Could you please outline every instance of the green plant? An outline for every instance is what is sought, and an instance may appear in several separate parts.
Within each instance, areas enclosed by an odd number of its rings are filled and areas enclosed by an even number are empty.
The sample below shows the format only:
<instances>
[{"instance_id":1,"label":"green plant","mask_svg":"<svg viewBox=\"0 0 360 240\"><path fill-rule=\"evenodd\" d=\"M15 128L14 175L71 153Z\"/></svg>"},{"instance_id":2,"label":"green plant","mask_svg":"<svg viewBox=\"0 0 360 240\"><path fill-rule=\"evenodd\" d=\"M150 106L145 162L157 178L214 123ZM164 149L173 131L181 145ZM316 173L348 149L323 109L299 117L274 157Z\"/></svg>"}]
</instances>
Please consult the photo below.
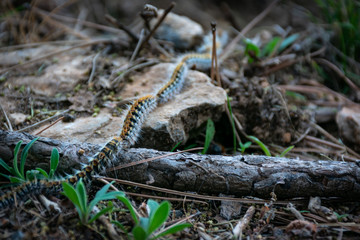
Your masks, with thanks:
<instances>
[{"instance_id":1,"label":"green plant","mask_svg":"<svg viewBox=\"0 0 360 240\"><path fill-rule=\"evenodd\" d=\"M279 157L283 157L290 151L295 147L293 146L289 146L289 147L284 150L284 151L280 153Z\"/></svg>"},{"instance_id":2,"label":"green plant","mask_svg":"<svg viewBox=\"0 0 360 240\"><path fill-rule=\"evenodd\" d=\"M360 57L360 6L358 1L350 0L316 0L317 5L321 8L325 21L333 26L337 34L335 34L335 44L340 48L343 53L352 58L358 61Z\"/></svg>"},{"instance_id":3,"label":"green plant","mask_svg":"<svg viewBox=\"0 0 360 240\"><path fill-rule=\"evenodd\" d=\"M109 206L103 209L94 215L90 217L91 213L96 205L99 201L115 199L118 196L122 196L126 195L122 192L118 191L111 192L107 192L111 184L107 184L101 189L97 192L93 200L88 204L88 198L85 186L81 178L76 185L76 189L70 184L66 182L62 182L63 190L63 194L72 201L77 210L79 215L80 221L83 225L90 224L94 221L99 217L104 214L111 211L113 208L112 204Z\"/></svg>"},{"instance_id":4,"label":"green plant","mask_svg":"<svg viewBox=\"0 0 360 240\"><path fill-rule=\"evenodd\" d=\"M240 150L242 154L244 154L245 150L251 146L252 142L250 141L246 142L244 144L241 142L239 142L240 148L241 149L237 149Z\"/></svg>"},{"instance_id":5,"label":"green plant","mask_svg":"<svg viewBox=\"0 0 360 240\"><path fill-rule=\"evenodd\" d=\"M270 150L268 148L263 142L256 137L254 136L248 136L248 138L254 142L259 146L260 146L260 147L266 156L271 156ZM290 146L284 150L280 153L281 154L276 156L280 157L283 157L290 151L294 148L294 146Z\"/></svg>"},{"instance_id":6,"label":"green plant","mask_svg":"<svg viewBox=\"0 0 360 240\"><path fill-rule=\"evenodd\" d=\"M204 149L202 150L202 154L204 154L206 153L215 134L215 127L214 122L210 119L208 119L207 124L206 130L206 134L204 146Z\"/></svg>"},{"instance_id":7,"label":"green plant","mask_svg":"<svg viewBox=\"0 0 360 240\"><path fill-rule=\"evenodd\" d=\"M174 152L176 149L182 142L178 142L171 150L170 152Z\"/></svg>"},{"instance_id":8,"label":"green plant","mask_svg":"<svg viewBox=\"0 0 360 240\"><path fill-rule=\"evenodd\" d=\"M269 150L265 144L256 137L254 136L248 136L248 138L254 142L259 146L260 146L260 147L266 156L271 156L271 154Z\"/></svg>"},{"instance_id":9,"label":"green plant","mask_svg":"<svg viewBox=\"0 0 360 240\"><path fill-rule=\"evenodd\" d=\"M132 230L132 237L137 240L156 239L171 234L175 233L184 229L192 225L188 223L181 223L172 225L166 228L160 229L168 218L170 211L170 204L167 200L159 204L156 201L149 199L147 203L148 209L148 217L138 217L135 210L128 199L123 196L118 196L117 198L124 203L129 210L135 224L134 228ZM123 230L129 235L122 224L117 221L113 221L113 223Z\"/></svg>"},{"instance_id":10,"label":"green plant","mask_svg":"<svg viewBox=\"0 0 360 240\"><path fill-rule=\"evenodd\" d=\"M233 117L232 110L230 102L230 99L227 95L227 104L229 111L231 123L233 135L233 150L235 154L236 151L236 132L235 125Z\"/></svg>"},{"instance_id":11,"label":"green plant","mask_svg":"<svg viewBox=\"0 0 360 240\"><path fill-rule=\"evenodd\" d=\"M36 170L32 170L24 171L26 160L28 152L31 147L39 138L35 138L27 144L22 151L20 159L20 164L18 167L18 156L22 142L23 141L19 141L16 145L14 150L13 167L11 167L5 163L5 161L0 158L0 164L6 171L10 173L10 175L0 173L3 176L9 179L11 183L18 183L31 180L38 178L44 177L49 179L53 178L59 162L59 154L57 149L53 148L51 155L49 175L46 171L40 168L36 168Z\"/></svg>"},{"instance_id":12,"label":"green plant","mask_svg":"<svg viewBox=\"0 0 360 240\"><path fill-rule=\"evenodd\" d=\"M261 48L261 49L256 45L249 39L245 39L245 55L248 56L248 63L251 63L261 58L270 57L271 57L275 54L279 54L280 53L297 40L300 35L298 34L294 34L284 39L280 37L276 36L274 37Z\"/></svg>"}]
</instances>

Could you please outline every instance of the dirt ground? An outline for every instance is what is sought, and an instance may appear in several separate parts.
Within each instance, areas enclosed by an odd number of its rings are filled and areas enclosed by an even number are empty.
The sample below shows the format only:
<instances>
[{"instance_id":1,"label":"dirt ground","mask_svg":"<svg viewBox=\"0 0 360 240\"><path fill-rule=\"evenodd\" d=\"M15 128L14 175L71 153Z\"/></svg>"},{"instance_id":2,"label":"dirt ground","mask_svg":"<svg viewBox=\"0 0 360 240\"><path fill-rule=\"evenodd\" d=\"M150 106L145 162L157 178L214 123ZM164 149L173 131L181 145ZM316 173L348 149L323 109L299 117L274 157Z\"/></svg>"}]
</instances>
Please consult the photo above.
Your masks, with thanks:
<instances>
[{"instance_id":1,"label":"dirt ground","mask_svg":"<svg viewBox=\"0 0 360 240\"><path fill-rule=\"evenodd\" d=\"M190 52L196 52L202 44L203 39L211 30L210 22L216 21L218 36L227 35L227 41L219 45L218 59L220 84L216 79L206 80L214 91L224 104L203 112L193 112L196 107L189 107L188 116L181 116L184 134L179 145L177 140L162 137L163 130L153 133L152 119L168 119L167 112L157 109L149 119L136 146L169 151L173 149L181 150L204 146L206 139L206 118L214 118L216 133L207 153L228 155L247 154L265 155L264 145L271 156L278 156L293 145L285 157L314 161L342 161L360 163L360 64L359 43L355 44L352 57L342 51L339 30L340 22L330 22L320 5L310 1L177 1L171 12L195 21L184 29L169 29L182 37L180 44L175 40L167 39L166 32L154 35L142 47L140 33L144 28L145 40L154 24L150 21L153 12L151 7L143 8L146 2L160 9L168 9L170 1L107 1L91 0L65 1L20 1L2 0L1 5L0 42L0 129L6 131L19 131L72 143L85 142L104 144L121 129L115 129L122 123L128 104L137 97L155 91L161 84L161 74L170 76L172 67L178 57ZM276 199L276 192L269 196L270 203L258 204L249 196L250 203L232 203L212 200L194 201L172 201L173 195L124 185L119 188L138 195L129 198L137 209L150 198L164 197L170 200L172 207L170 223L197 214L188 220L193 226L170 236L171 239L342 239L358 239L360 232L360 202L332 196L318 198ZM76 211L71 202L59 193L48 198L61 206L61 212L48 210L34 197L15 208L0 210L0 239L102 239L127 238L123 230L111 225L110 220L121 221L129 232L134 225L129 214L118 202L114 212L91 224L81 225ZM189 103L179 97L167 107L174 112ZM184 86L184 92L194 96L194 102L202 97L191 84ZM88 189L90 200L104 184L95 181ZM168 72L156 73L156 67L164 63L170 63ZM197 22L203 28L202 34L191 36ZM10 165L13 157L9 154L1 157ZM1 178L3 190L9 185L7 179ZM355 6L350 14L360 15L359 8ZM257 21L265 9L269 10L264 18ZM288 201L289 205L277 204L277 200ZM211 77L211 70L207 69L203 73ZM343 0L343 11L349 2ZM107 203L103 202L98 207L105 208ZM196 77L208 79L202 73ZM198 116L205 114L202 122ZM199 102L197 108L205 108ZM243 224L239 234L239 223ZM170 128L179 123L174 121ZM234 150L234 137L237 143Z\"/></svg>"}]
</instances>

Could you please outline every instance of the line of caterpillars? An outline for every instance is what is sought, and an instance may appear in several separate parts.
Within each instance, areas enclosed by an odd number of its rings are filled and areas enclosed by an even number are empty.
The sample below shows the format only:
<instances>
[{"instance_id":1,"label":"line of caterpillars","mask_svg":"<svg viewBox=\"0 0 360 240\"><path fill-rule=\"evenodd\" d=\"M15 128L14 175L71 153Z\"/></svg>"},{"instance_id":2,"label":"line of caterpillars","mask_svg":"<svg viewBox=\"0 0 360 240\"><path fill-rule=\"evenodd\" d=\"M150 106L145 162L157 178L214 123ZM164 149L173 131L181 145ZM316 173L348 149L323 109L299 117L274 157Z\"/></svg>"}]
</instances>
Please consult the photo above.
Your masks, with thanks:
<instances>
[{"instance_id":1,"label":"line of caterpillars","mask_svg":"<svg viewBox=\"0 0 360 240\"><path fill-rule=\"evenodd\" d=\"M110 166L113 158L119 150L128 148L135 143L139 135L142 125L145 120L147 115L159 104L165 103L181 90L187 71L188 67L193 67L195 64L199 69L209 68L211 63L211 58L210 54L186 54L176 66L169 81L159 90L156 96L148 95L137 99L131 106L125 118L120 136L116 136L112 139L91 159L87 165L73 175L59 180L51 180L45 179L25 182L0 196L0 210L8 207L14 205L15 201L24 201L28 199L31 194L35 195L40 194L50 194L62 191L62 182L67 182L75 185L81 179L90 182L95 173L100 173L105 170L106 166Z\"/></svg>"}]
</instances>

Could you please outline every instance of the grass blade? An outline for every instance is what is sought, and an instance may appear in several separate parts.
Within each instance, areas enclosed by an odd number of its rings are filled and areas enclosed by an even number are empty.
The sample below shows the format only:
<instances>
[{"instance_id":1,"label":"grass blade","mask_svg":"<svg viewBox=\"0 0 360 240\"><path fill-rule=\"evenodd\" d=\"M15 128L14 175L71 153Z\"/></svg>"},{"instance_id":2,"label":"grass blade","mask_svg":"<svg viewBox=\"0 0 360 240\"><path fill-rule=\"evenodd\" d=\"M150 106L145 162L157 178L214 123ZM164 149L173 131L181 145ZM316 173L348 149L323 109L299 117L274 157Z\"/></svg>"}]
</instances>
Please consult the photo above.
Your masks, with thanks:
<instances>
[{"instance_id":1,"label":"grass blade","mask_svg":"<svg viewBox=\"0 0 360 240\"><path fill-rule=\"evenodd\" d=\"M6 164L4 160L0 158L0 165L6 170L10 173L11 173L11 170L12 168Z\"/></svg>"},{"instance_id":2,"label":"grass blade","mask_svg":"<svg viewBox=\"0 0 360 240\"><path fill-rule=\"evenodd\" d=\"M154 239L156 239L167 235L176 233L177 232L181 231L186 228L192 226L192 224L188 223L180 223L182 224L177 224L169 227L168 229L163 232L160 233L153 238Z\"/></svg>"},{"instance_id":3,"label":"grass blade","mask_svg":"<svg viewBox=\"0 0 360 240\"><path fill-rule=\"evenodd\" d=\"M110 207L105 208L100 211L90 219L88 223L90 224L102 215L103 215L108 212L110 212L113 208L113 206L108 206Z\"/></svg>"},{"instance_id":4,"label":"grass blade","mask_svg":"<svg viewBox=\"0 0 360 240\"><path fill-rule=\"evenodd\" d=\"M24 169L26 160L28 153L29 150L34 143L36 141L40 138L38 137L36 138L35 138L27 144L26 145L23 150L21 154L20 167L20 171L21 175L25 180Z\"/></svg>"},{"instance_id":5,"label":"grass blade","mask_svg":"<svg viewBox=\"0 0 360 240\"><path fill-rule=\"evenodd\" d=\"M227 103L230 115L231 122L233 134L233 147L234 145L233 150L235 154L236 151L236 131L233 117L232 110L230 102L230 99L227 94Z\"/></svg>"},{"instance_id":6,"label":"grass blade","mask_svg":"<svg viewBox=\"0 0 360 240\"><path fill-rule=\"evenodd\" d=\"M15 147L14 153L13 164L14 174L16 177L23 178L23 177L19 171L17 164L18 155L20 147L22 143L22 141L19 141Z\"/></svg>"},{"instance_id":7,"label":"grass blade","mask_svg":"<svg viewBox=\"0 0 360 240\"><path fill-rule=\"evenodd\" d=\"M279 156L279 157L283 157L290 151L294 148L294 146L290 146L284 150Z\"/></svg>"},{"instance_id":8,"label":"grass blade","mask_svg":"<svg viewBox=\"0 0 360 240\"><path fill-rule=\"evenodd\" d=\"M215 134L215 129L214 122L210 119L208 119L207 124L206 130L206 134L204 148L202 151L202 154L204 154L206 153Z\"/></svg>"},{"instance_id":9,"label":"grass blade","mask_svg":"<svg viewBox=\"0 0 360 240\"><path fill-rule=\"evenodd\" d=\"M265 154L267 156L271 156L271 154L269 150L266 145L259 140L259 139L254 136L248 136L249 140L250 139L260 146L260 147Z\"/></svg>"},{"instance_id":10,"label":"grass blade","mask_svg":"<svg viewBox=\"0 0 360 240\"><path fill-rule=\"evenodd\" d=\"M59 160L59 153L57 149L55 148L52 149L50 164L50 173L49 171L50 178L52 178L54 173L56 170L58 166Z\"/></svg>"}]
</instances>

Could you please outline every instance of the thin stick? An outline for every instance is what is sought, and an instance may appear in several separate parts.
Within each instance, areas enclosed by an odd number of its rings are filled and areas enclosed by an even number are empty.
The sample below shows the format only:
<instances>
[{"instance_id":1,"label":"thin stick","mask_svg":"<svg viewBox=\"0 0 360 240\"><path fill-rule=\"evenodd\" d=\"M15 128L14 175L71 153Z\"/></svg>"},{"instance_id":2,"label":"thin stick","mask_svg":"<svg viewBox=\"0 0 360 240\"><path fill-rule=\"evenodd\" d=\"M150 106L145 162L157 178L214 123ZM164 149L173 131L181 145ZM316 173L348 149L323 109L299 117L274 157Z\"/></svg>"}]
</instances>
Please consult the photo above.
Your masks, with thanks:
<instances>
[{"instance_id":1,"label":"thin stick","mask_svg":"<svg viewBox=\"0 0 360 240\"><path fill-rule=\"evenodd\" d=\"M30 126L28 126L19 130L15 131L18 132L22 132L26 130L30 129L37 126L49 121L54 119L70 111L70 109L68 109L58 114L51 117L38 122Z\"/></svg>"},{"instance_id":2,"label":"thin stick","mask_svg":"<svg viewBox=\"0 0 360 240\"><path fill-rule=\"evenodd\" d=\"M329 133L324 129L317 124L310 122L311 126L318 130L319 131L332 141L332 142L337 143L338 143L338 140ZM349 153L353 155L359 159L360 159L360 155L356 152L350 148L345 145L344 146Z\"/></svg>"},{"instance_id":3,"label":"thin stick","mask_svg":"<svg viewBox=\"0 0 360 240\"><path fill-rule=\"evenodd\" d=\"M88 40L91 39L87 36L82 34L78 31L76 31L73 29L63 24L58 21L56 21L48 17L47 22L50 24L56 27L56 28L60 28L69 33L75 36L84 40ZM33 7L33 11L37 14L44 18L45 18L49 15L47 15L41 12L35 7L34 9ZM79 20L78 22L80 22Z\"/></svg>"},{"instance_id":4,"label":"thin stick","mask_svg":"<svg viewBox=\"0 0 360 240\"><path fill-rule=\"evenodd\" d=\"M53 14L51 16L52 18L63 22L74 23L79 22L83 24L85 26L101 30L114 33L123 33L123 31L116 28L111 27L95 23L87 21L75 19L75 18L65 16L61 15ZM36 8L39 12L41 12L45 14L49 14L49 12Z\"/></svg>"},{"instance_id":5,"label":"thin stick","mask_svg":"<svg viewBox=\"0 0 360 240\"><path fill-rule=\"evenodd\" d=\"M212 81L214 80L214 76L216 73L216 79L219 87L222 87L221 84L219 72L217 60L217 55L216 38L216 22L212 22L211 24L213 39L212 53L211 70L211 77Z\"/></svg>"},{"instance_id":6,"label":"thin stick","mask_svg":"<svg viewBox=\"0 0 360 240\"><path fill-rule=\"evenodd\" d=\"M100 43L108 43L114 41L110 39L102 39L100 40L96 40L87 42L80 44L61 50L56 51L43 56L26 62L14 65L10 67L4 69L0 71L0 74L12 70L40 61L54 56L59 54L73 50L73 49L85 47Z\"/></svg>"},{"instance_id":7,"label":"thin stick","mask_svg":"<svg viewBox=\"0 0 360 240\"><path fill-rule=\"evenodd\" d=\"M177 152L171 153L164 155L151 158L142 160L141 161L133 162L126 164L124 164L120 166L111 168L106 171L107 172L109 172L125 168L137 165L148 162L152 161L166 157L179 154L181 153L188 152L192 151L201 150L204 148L202 147L196 147L198 148L194 148Z\"/></svg>"},{"instance_id":8,"label":"thin stick","mask_svg":"<svg viewBox=\"0 0 360 240\"><path fill-rule=\"evenodd\" d=\"M242 233L246 227L247 227L255 212L255 208L254 206L250 206L246 212L244 216L237 224L233 230L233 232L236 240L237 239L241 239Z\"/></svg>"},{"instance_id":9,"label":"thin stick","mask_svg":"<svg viewBox=\"0 0 360 240\"><path fill-rule=\"evenodd\" d=\"M8 129L11 131L13 131L13 129L10 121L6 113L1 104L0 103L0 107L5 117L8 124Z\"/></svg>"},{"instance_id":10,"label":"thin stick","mask_svg":"<svg viewBox=\"0 0 360 240\"><path fill-rule=\"evenodd\" d=\"M33 135L38 135L42 133L43 132L57 123L63 119L64 117L63 116L61 117L48 126L36 133Z\"/></svg>"},{"instance_id":11,"label":"thin stick","mask_svg":"<svg viewBox=\"0 0 360 240\"><path fill-rule=\"evenodd\" d=\"M329 61L323 58L314 58L315 61L323 64L329 67L330 68L342 78L349 86L349 87L358 92L360 92L360 88L355 84L347 77L345 75L338 67Z\"/></svg>"},{"instance_id":12,"label":"thin stick","mask_svg":"<svg viewBox=\"0 0 360 240\"><path fill-rule=\"evenodd\" d=\"M128 185L143 188L161 192L164 192L170 194L183 196L190 197L197 199L209 200L218 201L231 201L238 202L247 203L254 204L252 203L261 204L268 203L271 201L269 200L262 200L254 199L238 198L226 197L222 197L203 195L185 192L178 191L164 188L157 187L145 184L138 183L129 181L106 177L101 178L110 181L114 181L120 184ZM277 201L276 204L285 205L286 205L290 202L288 201Z\"/></svg>"},{"instance_id":13,"label":"thin stick","mask_svg":"<svg viewBox=\"0 0 360 240\"><path fill-rule=\"evenodd\" d=\"M135 41L139 41L139 37L134 33L126 26L124 25L119 21L108 14L106 14L105 17L106 20L115 26L124 31Z\"/></svg>"},{"instance_id":14,"label":"thin stick","mask_svg":"<svg viewBox=\"0 0 360 240\"><path fill-rule=\"evenodd\" d=\"M130 59L129 63L133 62L139 51L143 41L144 37L144 32L145 32L143 28L140 33L140 35L138 41L138 42L134 51Z\"/></svg>"},{"instance_id":15,"label":"thin stick","mask_svg":"<svg viewBox=\"0 0 360 240\"><path fill-rule=\"evenodd\" d=\"M90 76L88 80L88 85L91 84L92 80L93 80L96 68L96 62L98 57L100 56L101 52L100 50L94 57L92 63L92 68Z\"/></svg>"},{"instance_id":16,"label":"thin stick","mask_svg":"<svg viewBox=\"0 0 360 240\"><path fill-rule=\"evenodd\" d=\"M221 55L220 58L220 62L223 62L230 54L233 50L237 44L250 29L251 29L263 19L276 5L279 1L280 0L274 0L272 3L257 16L246 26L242 29L242 30L228 45L224 50Z\"/></svg>"},{"instance_id":17,"label":"thin stick","mask_svg":"<svg viewBox=\"0 0 360 240\"><path fill-rule=\"evenodd\" d=\"M128 192L122 191L123 192L127 195L132 196L148 198L166 200L170 201L189 202L199 203L203 204L208 205L208 203L204 201L191 199L176 198L168 197L164 197L152 195L135 193ZM106 184L109 184L109 182L102 178L94 177L97 180L102 182ZM111 188L115 191L121 191L113 185L111 185L110 188Z\"/></svg>"},{"instance_id":18,"label":"thin stick","mask_svg":"<svg viewBox=\"0 0 360 240\"><path fill-rule=\"evenodd\" d=\"M119 83L126 75L135 70L141 69L141 68L153 65L159 62L157 61L159 60L154 60L146 62L136 65L130 67L126 70L119 76L112 81L112 84L113 86Z\"/></svg>"},{"instance_id":19,"label":"thin stick","mask_svg":"<svg viewBox=\"0 0 360 240\"><path fill-rule=\"evenodd\" d=\"M154 27L151 31L141 43L140 48L141 50L143 46L146 42L150 41L149 40L164 20L169 12L173 9L176 4L173 2L172 2L169 7L165 10L163 14L157 22Z\"/></svg>"}]
</instances>

